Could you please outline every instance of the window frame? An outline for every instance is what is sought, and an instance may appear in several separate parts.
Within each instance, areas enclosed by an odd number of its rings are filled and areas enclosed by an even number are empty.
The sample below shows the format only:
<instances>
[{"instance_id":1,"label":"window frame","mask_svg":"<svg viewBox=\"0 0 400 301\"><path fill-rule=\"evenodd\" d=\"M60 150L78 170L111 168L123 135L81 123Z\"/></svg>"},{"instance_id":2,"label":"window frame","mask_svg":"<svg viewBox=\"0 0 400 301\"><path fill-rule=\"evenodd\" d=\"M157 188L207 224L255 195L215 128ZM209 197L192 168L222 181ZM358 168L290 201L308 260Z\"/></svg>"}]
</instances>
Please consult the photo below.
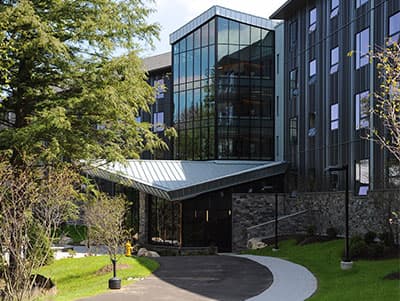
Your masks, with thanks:
<instances>
[{"instance_id":1,"label":"window frame","mask_svg":"<svg viewBox=\"0 0 400 301\"><path fill-rule=\"evenodd\" d=\"M309 61L309 78L314 78L312 77L316 76L317 72L317 62L315 58L314 59ZM314 68L314 72L312 75L311 72Z\"/></svg>"},{"instance_id":2,"label":"window frame","mask_svg":"<svg viewBox=\"0 0 400 301\"><path fill-rule=\"evenodd\" d=\"M355 194L359 196L367 196L369 191L370 181L370 163L368 158L363 158L365 159L356 160L354 163L354 174ZM362 178L362 174L363 170L366 171L366 177L368 182L367 183L361 182Z\"/></svg>"},{"instance_id":3,"label":"window frame","mask_svg":"<svg viewBox=\"0 0 400 301\"><path fill-rule=\"evenodd\" d=\"M392 43L397 42L397 44L400 40L400 25L398 29L398 30L392 33L391 32L391 23L392 25L391 19L395 17L398 18L398 23L394 23L396 24L400 24L400 11L399 11L389 16L388 23L388 39L389 45L394 44ZM392 38L395 37L395 39Z\"/></svg>"},{"instance_id":4,"label":"window frame","mask_svg":"<svg viewBox=\"0 0 400 301\"><path fill-rule=\"evenodd\" d=\"M338 130L339 128L339 124L340 120L339 115L340 117L339 108L340 110L339 103L335 103L330 105L330 130L333 131ZM336 108L335 110L333 109Z\"/></svg>"},{"instance_id":5,"label":"window frame","mask_svg":"<svg viewBox=\"0 0 400 301\"><path fill-rule=\"evenodd\" d=\"M370 27L368 27L356 33L356 71L364 66L369 64L369 60L370 34ZM364 39L367 39L367 43L368 45L367 49L363 49L364 41L365 43Z\"/></svg>"},{"instance_id":6,"label":"window frame","mask_svg":"<svg viewBox=\"0 0 400 301\"><path fill-rule=\"evenodd\" d=\"M340 59L340 49L338 45L330 50L330 74L333 74L337 72L338 70L339 63ZM334 63L333 57L334 59L334 51L337 51L337 59Z\"/></svg>"},{"instance_id":7,"label":"window frame","mask_svg":"<svg viewBox=\"0 0 400 301\"><path fill-rule=\"evenodd\" d=\"M316 30L317 20L318 19L317 8L315 7L309 10L309 33L311 33L315 31ZM312 18L314 16L315 14L315 17L313 21Z\"/></svg>"},{"instance_id":8,"label":"window frame","mask_svg":"<svg viewBox=\"0 0 400 301\"><path fill-rule=\"evenodd\" d=\"M360 92L355 95L355 129L358 130L369 127L370 115L369 109L369 96L370 92L369 90L365 90ZM367 106L363 107L362 104L363 99L367 99L368 101L366 101L367 105ZM368 108L368 112L365 112L365 108Z\"/></svg>"},{"instance_id":9,"label":"window frame","mask_svg":"<svg viewBox=\"0 0 400 301\"><path fill-rule=\"evenodd\" d=\"M356 0L356 8L358 8L362 6L367 3L368 3L368 0Z\"/></svg>"},{"instance_id":10,"label":"window frame","mask_svg":"<svg viewBox=\"0 0 400 301\"><path fill-rule=\"evenodd\" d=\"M330 17L331 19L337 16L339 11L340 4L340 0L331 0L331 4ZM338 2L333 2L336 1Z\"/></svg>"}]
</instances>

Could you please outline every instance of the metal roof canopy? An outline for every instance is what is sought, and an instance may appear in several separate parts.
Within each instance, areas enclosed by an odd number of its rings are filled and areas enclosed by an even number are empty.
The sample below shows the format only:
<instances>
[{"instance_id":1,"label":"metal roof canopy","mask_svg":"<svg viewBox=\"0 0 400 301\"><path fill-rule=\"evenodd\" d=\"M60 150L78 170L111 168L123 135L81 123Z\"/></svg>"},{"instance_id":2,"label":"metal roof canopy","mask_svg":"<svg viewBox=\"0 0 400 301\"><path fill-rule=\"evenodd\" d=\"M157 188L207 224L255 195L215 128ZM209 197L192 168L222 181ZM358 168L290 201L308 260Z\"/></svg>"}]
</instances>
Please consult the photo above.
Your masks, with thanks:
<instances>
[{"instance_id":1,"label":"metal roof canopy","mask_svg":"<svg viewBox=\"0 0 400 301\"><path fill-rule=\"evenodd\" d=\"M98 162L91 164L92 168L88 168L85 172L93 176L134 188L146 193L168 200L183 200L195 197L201 194L226 188L241 184L250 182L285 173L287 166L286 162L264 161L190 161L167 160L127 160L126 164Z\"/></svg>"},{"instance_id":2,"label":"metal roof canopy","mask_svg":"<svg viewBox=\"0 0 400 301\"><path fill-rule=\"evenodd\" d=\"M275 20L271 20L249 14L230 9L223 7L215 5L180 28L171 34L170 35L170 44L173 44L194 30L198 28L209 20L216 16L220 16L240 22L259 27L269 30L274 30L275 28L280 22Z\"/></svg>"}]
</instances>

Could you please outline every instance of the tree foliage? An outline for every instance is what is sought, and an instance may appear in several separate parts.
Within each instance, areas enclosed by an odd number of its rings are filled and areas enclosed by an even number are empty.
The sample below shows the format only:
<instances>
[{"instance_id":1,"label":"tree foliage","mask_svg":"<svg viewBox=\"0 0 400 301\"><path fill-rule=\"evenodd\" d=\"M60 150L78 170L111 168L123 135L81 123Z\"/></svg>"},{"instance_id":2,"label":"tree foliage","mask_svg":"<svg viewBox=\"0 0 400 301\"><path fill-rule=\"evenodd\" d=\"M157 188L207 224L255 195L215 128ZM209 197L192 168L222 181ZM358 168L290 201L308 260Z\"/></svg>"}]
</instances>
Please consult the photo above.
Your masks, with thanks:
<instances>
[{"instance_id":1,"label":"tree foliage","mask_svg":"<svg viewBox=\"0 0 400 301\"><path fill-rule=\"evenodd\" d=\"M78 215L78 211L75 201L78 196L75 192L75 188L80 182L79 174L66 165L48 167L31 165L32 162L26 162L21 166L12 165L7 159L1 158L0 163L0 265L3 271L2 277L5 283L4 289L6 300L23 300L31 298L36 277L31 275L35 270L45 264L52 255L49 247L60 224Z\"/></svg>"},{"instance_id":2,"label":"tree foliage","mask_svg":"<svg viewBox=\"0 0 400 301\"><path fill-rule=\"evenodd\" d=\"M159 27L155 24L147 24L146 19L152 11L142 0L32 0L4 1L0 2L0 85L1 89L0 126L7 127L0 131L0 148L13 150L19 154L40 154L40 159L46 162L63 159L74 161L103 158L109 161L122 160L126 158L137 158L140 152L165 145L152 132L149 124L139 123L135 119L141 110L149 110L148 105L154 100L154 91L146 82L146 75L139 57L140 43L150 43L157 34ZM124 49L126 54L115 58L115 52Z\"/></svg>"},{"instance_id":3,"label":"tree foliage","mask_svg":"<svg viewBox=\"0 0 400 301\"><path fill-rule=\"evenodd\" d=\"M373 132L375 137L371 137L376 140L381 146L385 148L400 162L400 47L396 42L391 45L383 49L379 49L371 55L374 60L375 58L379 78L380 80L380 88L374 94L376 104L372 112L380 119L383 125L382 129L375 128Z\"/></svg>"},{"instance_id":4,"label":"tree foliage","mask_svg":"<svg viewBox=\"0 0 400 301\"><path fill-rule=\"evenodd\" d=\"M129 231L125 226L125 217L127 200L122 196L111 197L104 193L99 193L91 201L86 203L84 211L84 219L88 228L89 238L91 242L94 242L99 245L103 245L106 247L111 260L117 260L122 246L123 246L129 236Z\"/></svg>"}]
</instances>

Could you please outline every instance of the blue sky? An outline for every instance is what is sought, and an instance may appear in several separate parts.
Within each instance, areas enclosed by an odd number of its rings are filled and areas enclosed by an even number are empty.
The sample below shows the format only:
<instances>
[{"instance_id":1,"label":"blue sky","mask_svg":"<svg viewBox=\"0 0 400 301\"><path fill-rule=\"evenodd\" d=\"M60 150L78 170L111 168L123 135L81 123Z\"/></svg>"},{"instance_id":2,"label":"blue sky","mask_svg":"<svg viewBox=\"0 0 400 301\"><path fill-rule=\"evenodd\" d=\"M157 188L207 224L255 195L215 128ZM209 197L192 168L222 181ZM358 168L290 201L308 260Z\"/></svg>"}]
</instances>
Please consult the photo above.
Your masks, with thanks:
<instances>
[{"instance_id":1,"label":"blue sky","mask_svg":"<svg viewBox=\"0 0 400 301\"><path fill-rule=\"evenodd\" d=\"M287 0L155 0L155 4L154 6L158 11L150 17L149 22L158 22L161 26L160 41L156 41L154 50L145 52L145 56L154 55L170 51L169 38L169 34L176 30L209 8L214 5L218 5L258 16L267 18Z\"/></svg>"}]
</instances>

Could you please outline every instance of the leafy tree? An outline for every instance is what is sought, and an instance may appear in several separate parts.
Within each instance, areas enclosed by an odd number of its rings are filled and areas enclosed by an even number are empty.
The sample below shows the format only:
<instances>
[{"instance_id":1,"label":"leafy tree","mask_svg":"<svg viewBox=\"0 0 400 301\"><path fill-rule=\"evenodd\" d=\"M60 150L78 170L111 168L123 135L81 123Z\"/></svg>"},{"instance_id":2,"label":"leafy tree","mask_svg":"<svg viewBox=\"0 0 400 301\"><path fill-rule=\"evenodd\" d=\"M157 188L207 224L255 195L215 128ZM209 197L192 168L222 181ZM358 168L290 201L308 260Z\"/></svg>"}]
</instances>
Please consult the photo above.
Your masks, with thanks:
<instances>
[{"instance_id":1,"label":"leafy tree","mask_svg":"<svg viewBox=\"0 0 400 301\"><path fill-rule=\"evenodd\" d=\"M382 131L376 128L372 130L374 135L372 138L376 140L381 146L385 148L400 162L400 47L396 42L391 45L383 49L379 49L374 53L372 53L372 58L375 59L380 81L380 85L379 90L374 93L374 97L376 102L373 112L381 121L383 125Z\"/></svg>"},{"instance_id":2,"label":"leafy tree","mask_svg":"<svg viewBox=\"0 0 400 301\"><path fill-rule=\"evenodd\" d=\"M38 153L42 162L67 159L73 162L102 158L108 161L122 160L126 158L137 158L141 151L165 146L152 131L149 124L138 123L135 118L141 110L148 110L148 106L154 98L154 91L145 81L146 77L142 63L138 56L141 43L151 44L158 31L158 25L146 23L146 18L153 11L141 0L93 0L89 1L77 0L2 0L0 4L0 85L1 89L0 126L7 127L0 132L0 149L12 150L14 157ZM116 51L128 53L114 58Z\"/></svg>"},{"instance_id":3,"label":"leafy tree","mask_svg":"<svg viewBox=\"0 0 400 301\"><path fill-rule=\"evenodd\" d=\"M127 200L122 196L111 197L104 193L96 193L96 196L90 201L86 203L84 211L84 220L88 228L88 232L90 240L98 245L104 245L107 249L107 251L113 264L114 277L116 277L116 263L121 253L122 247L129 237L129 229L126 228L125 223L126 208Z\"/></svg>"},{"instance_id":4,"label":"leafy tree","mask_svg":"<svg viewBox=\"0 0 400 301\"><path fill-rule=\"evenodd\" d=\"M2 268L2 276L4 283L5 300L24 300L31 299L36 278L32 273L51 259L52 253L49 247L60 224L78 215L78 211L75 202L76 196L75 187L80 181L80 175L73 169L64 165L49 168L42 166L30 166L31 162L26 162L21 166L12 165L7 159L0 158L0 264Z\"/></svg>"}]
</instances>

